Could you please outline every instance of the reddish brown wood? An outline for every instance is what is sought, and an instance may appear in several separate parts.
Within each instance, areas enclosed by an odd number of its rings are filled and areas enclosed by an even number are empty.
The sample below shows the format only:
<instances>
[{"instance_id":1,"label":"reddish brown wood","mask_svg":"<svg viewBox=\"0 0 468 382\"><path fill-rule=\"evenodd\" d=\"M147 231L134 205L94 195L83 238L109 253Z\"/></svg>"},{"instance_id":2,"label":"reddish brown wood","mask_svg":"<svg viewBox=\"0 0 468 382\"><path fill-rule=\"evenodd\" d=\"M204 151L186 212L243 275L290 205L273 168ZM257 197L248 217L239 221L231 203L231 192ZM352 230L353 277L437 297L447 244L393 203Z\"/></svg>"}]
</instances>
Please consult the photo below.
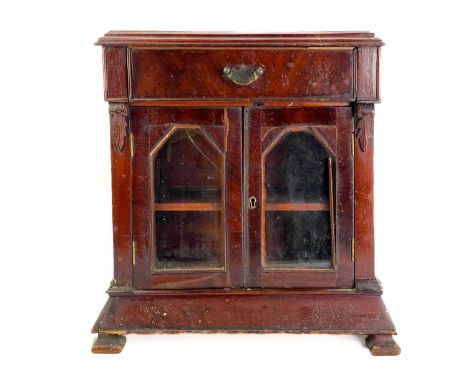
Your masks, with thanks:
<instances>
[{"instance_id":1,"label":"reddish brown wood","mask_svg":"<svg viewBox=\"0 0 468 382\"><path fill-rule=\"evenodd\" d=\"M323 210L327 211L331 209L329 203L267 203L265 207L266 211L318 211Z\"/></svg>"},{"instance_id":2,"label":"reddish brown wood","mask_svg":"<svg viewBox=\"0 0 468 382\"><path fill-rule=\"evenodd\" d=\"M128 135L128 106L125 104L110 104L109 112L110 116L111 134L111 143L113 151L121 152L125 144L126 139Z\"/></svg>"},{"instance_id":3,"label":"reddish brown wood","mask_svg":"<svg viewBox=\"0 0 468 382\"><path fill-rule=\"evenodd\" d=\"M372 355L377 356L395 356L400 354L401 350L394 340L392 335L386 334L375 334L369 335L366 339L366 344L370 351Z\"/></svg>"},{"instance_id":4,"label":"reddish brown wood","mask_svg":"<svg viewBox=\"0 0 468 382\"><path fill-rule=\"evenodd\" d=\"M373 33L367 32L320 32L298 33L274 33L266 34L232 33L190 32L160 32L138 31L111 31L99 39L96 44L99 45L110 46L114 45L121 46L167 46L171 47L176 46L220 46L224 47L243 46L291 46L295 47L300 46L329 46L333 47L340 46L352 47L365 46L382 46L383 42L379 39L375 37Z\"/></svg>"},{"instance_id":5,"label":"reddish brown wood","mask_svg":"<svg viewBox=\"0 0 468 382\"><path fill-rule=\"evenodd\" d=\"M133 221L136 252L134 269L135 285L144 289L159 288L170 289L242 287L241 246L241 199L240 188L241 184L240 169L241 160L240 109L195 109L173 108L139 108L131 108L132 123L135 145L135 153L133 165L134 202L134 216ZM213 135L218 129L222 136L220 144L226 143L225 152L225 196L225 258L226 268L222 270L202 270L165 272L154 269L153 260L154 249L151 249L151 226L148 216L148 201L150 197L149 152L164 139L174 126L190 126L194 128L201 126L205 129L211 129ZM173 205L171 210L188 210L197 208L201 211L201 206ZM163 206L157 204L156 209ZM207 210L214 208L207 206Z\"/></svg>"},{"instance_id":6,"label":"reddish brown wood","mask_svg":"<svg viewBox=\"0 0 468 382\"><path fill-rule=\"evenodd\" d=\"M128 100L127 87L127 49L124 47L104 47L103 51L104 73L105 100L109 102L124 102Z\"/></svg>"},{"instance_id":7,"label":"reddish brown wood","mask_svg":"<svg viewBox=\"0 0 468 382\"><path fill-rule=\"evenodd\" d=\"M246 173L249 186L246 194L256 196L258 205L256 209L248 211L249 231L249 266L247 274L247 285L251 287L317 287L351 287L354 282L353 274L354 268L351 258L351 242L353 234L352 182L353 176L351 144L353 122L350 108L312 108L308 109L302 108L287 109L281 108L251 108L245 116L245 126L248 136L248 158L244 158L247 164ZM284 135L285 131L309 131L312 135L314 125L328 125L338 138L336 149L332 143L329 147L337 153L337 162L336 175L338 187L336 194L336 203L340 206L336 215L336 258L333 262L336 268L332 270L303 269L279 271L281 270L268 271L263 269L262 261L265 257L265 213L266 209L263 205L265 193L262 183L264 170L262 156ZM279 125L282 127L275 130L276 139L271 138L268 145L262 144L262 131ZM264 135L265 140L269 135ZM293 127L298 125L302 127Z\"/></svg>"},{"instance_id":8,"label":"reddish brown wood","mask_svg":"<svg viewBox=\"0 0 468 382\"><path fill-rule=\"evenodd\" d=\"M194 289L194 288L182 290L183 289L147 289L143 290L139 289L118 287L110 287L106 292L113 297L121 297L137 295L139 296L166 295L212 295L216 294L229 295L247 294L252 295L258 294L265 295L336 295L348 294L361 295L381 295L381 293L376 291L360 291L355 288L296 288L292 289L282 288L228 288L210 289L206 288L202 289Z\"/></svg>"},{"instance_id":9,"label":"reddish brown wood","mask_svg":"<svg viewBox=\"0 0 468 382\"><path fill-rule=\"evenodd\" d=\"M340 295L319 294L309 295L291 293L271 294L238 292L238 293L142 295L110 298L103 315L94 326L94 332L115 334L184 331L201 331L280 332L288 331L302 332L350 333L359 334L395 334L395 329L380 296L352 294ZM364 315L367 319L363 320Z\"/></svg>"},{"instance_id":10,"label":"reddish brown wood","mask_svg":"<svg viewBox=\"0 0 468 382\"><path fill-rule=\"evenodd\" d=\"M335 191L334 182L335 172L333 169L333 159L328 157L328 162L329 194L329 202L328 207L330 218L331 247L332 260L333 268L336 268L336 252L335 223L335 219L334 196Z\"/></svg>"},{"instance_id":11,"label":"reddish brown wood","mask_svg":"<svg viewBox=\"0 0 468 382\"><path fill-rule=\"evenodd\" d=\"M373 279L360 279L356 278L355 281L355 287L356 291L382 294L382 288L381 284L379 280L375 278Z\"/></svg>"},{"instance_id":12,"label":"reddish brown wood","mask_svg":"<svg viewBox=\"0 0 468 382\"><path fill-rule=\"evenodd\" d=\"M369 32L341 32L278 34L131 32L114 31L99 39L104 54L105 98L110 104L114 254L114 278L108 291L109 297L93 329L98 336L92 350L96 353L117 353L123 349L126 333L183 332L267 332L350 333L368 335L367 344L373 355L397 355L400 349L393 339L395 329L381 298L382 288L374 273L373 188L373 104L379 101L379 51L382 41ZM324 158L328 158L328 193L320 199L278 199L266 204L262 175L266 173L262 160L288 133L310 133L322 147ZM301 263L287 267L263 266L262 241L266 220L261 218L268 210L269 214L306 211L330 211L331 269L310 268ZM225 266L157 268L154 255L156 216L184 213L199 214L203 212L223 215L211 226L201 218L188 219L180 229L169 231L167 242L175 242L181 231L188 231L186 243L197 243L198 235L211 238L215 254L225 248ZM202 179L204 189L217 197L192 199L184 194L178 199L156 197L158 188L164 191L168 179L177 187L188 186L187 194L197 192L195 179ZM222 69L229 65L239 70L242 63L254 69L260 67L265 71L250 85L236 85ZM193 171L182 171L170 162L178 140L198 138L198 150L205 158L180 148L178 154ZM175 137L174 147L156 155L170 137ZM173 134L187 130L188 138ZM193 256L193 247L181 250ZM249 204L251 195L256 198L255 206ZM162 166L152 165L155 157ZM209 173L212 164L217 170Z\"/></svg>"},{"instance_id":13,"label":"reddish brown wood","mask_svg":"<svg viewBox=\"0 0 468 382\"><path fill-rule=\"evenodd\" d=\"M360 47L357 51L357 73L356 80L357 84L356 89L356 97L358 101L365 102L365 101L372 102L376 102L380 101L378 71L378 59L379 49L376 47Z\"/></svg>"},{"instance_id":14,"label":"reddish brown wood","mask_svg":"<svg viewBox=\"0 0 468 382\"><path fill-rule=\"evenodd\" d=\"M316 97L339 98L353 98L353 49L347 49L217 49L206 50L201 49L130 49L131 91L131 99L160 99L169 98L194 99L198 98L209 99L220 99L289 97L310 98ZM237 66L241 64L264 68L264 74L254 82L246 86L237 85L223 74L223 69L227 66Z\"/></svg>"},{"instance_id":15,"label":"reddish brown wood","mask_svg":"<svg viewBox=\"0 0 468 382\"><path fill-rule=\"evenodd\" d=\"M352 138L353 124L352 108L338 108L336 126L343 131L338 134L338 158L335 169L337 182L336 189L336 218L335 222L336 228L336 238L335 242L337 255L336 258L340 263L336 267L341 267L342 271L337 273L337 285L344 287L352 287L354 284L354 275L355 269L352 257L352 241L354 237L354 208L353 193L354 189L352 181L343 181L345 176L353 177L354 173L353 163ZM346 174L341 178L340 174Z\"/></svg>"},{"instance_id":16,"label":"reddish brown wood","mask_svg":"<svg viewBox=\"0 0 468 382\"><path fill-rule=\"evenodd\" d=\"M355 275L356 279L370 280L375 278L374 269L374 234L373 211L374 206L373 183L373 124L374 108L373 104L358 104L355 111L356 123L356 128L355 135L356 139L354 163L355 171L355 193L354 197L355 211Z\"/></svg>"},{"instance_id":17,"label":"reddish brown wood","mask_svg":"<svg viewBox=\"0 0 468 382\"><path fill-rule=\"evenodd\" d=\"M214 211L221 210L222 206L218 204L212 203L154 203L154 210L167 211Z\"/></svg>"},{"instance_id":18,"label":"reddish brown wood","mask_svg":"<svg viewBox=\"0 0 468 382\"><path fill-rule=\"evenodd\" d=\"M93 344L92 348L92 352L98 354L116 354L121 352L126 342L125 336L121 335L113 334L99 333Z\"/></svg>"},{"instance_id":19,"label":"reddish brown wood","mask_svg":"<svg viewBox=\"0 0 468 382\"><path fill-rule=\"evenodd\" d=\"M130 100L130 106L142 106L146 107L153 106L159 107L157 106L196 107L205 107L209 106L214 107L229 107L244 106L246 107L253 106L253 101L245 100L231 100L227 101L219 100L148 100Z\"/></svg>"},{"instance_id":20,"label":"reddish brown wood","mask_svg":"<svg viewBox=\"0 0 468 382\"><path fill-rule=\"evenodd\" d=\"M369 142L372 138L373 130L373 111L366 107L361 105L362 106L358 106L358 115L356 128L355 132L355 136L358 142L360 150L363 152L367 151L369 146Z\"/></svg>"},{"instance_id":21,"label":"reddish brown wood","mask_svg":"<svg viewBox=\"0 0 468 382\"><path fill-rule=\"evenodd\" d=\"M226 190L225 202L226 208L226 217L229 227L226 231L226 240L228 248L228 255L229 259L227 266L228 285L234 288L244 286L244 276L242 242L243 212L242 177L242 110L235 108L224 108L223 113L224 143L226 166L225 170L226 176L225 184Z\"/></svg>"},{"instance_id":22,"label":"reddish brown wood","mask_svg":"<svg viewBox=\"0 0 468 382\"><path fill-rule=\"evenodd\" d=\"M274 101L266 100L262 100L259 106L282 107L325 107L330 106L332 107L351 106L351 102L345 100L341 101L333 100L328 100L323 98L318 101L308 101L286 100L272 100Z\"/></svg>"},{"instance_id":23,"label":"reddish brown wood","mask_svg":"<svg viewBox=\"0 0 468 382\"><path fill-rule=\"evenodd\" d=\"M322 97L320 100L313 101L289 99L274 100L262 99L261 101L257 100L231 100L227 101L219 100L196 100L192 101L182 100L130 100L129 103L132 106L176 106L180 107L193 106L199 106L204 107L208 106L217 107L233 107L238 106L249 107L254 106L254 102L258 106L297 107L301 106L310 107L320 106L323 107L332 106L330 107L351 106L352 104L351 100L330 100Z\"/></svg>"},{"instance_id":24,"label":"reddish brown wood","mask_svg":"<svg viewBox=\"0 0 468 382\"><path fill-rule=\"evenodd\" d=\"M124 103L110 103L109 108L111 132L111 159L112 181L113 229L114 253L114 275L113 284L117 286L127 286L132 285L132 258L131 254L132 248L131 240L132 235L131 222L131 149L129 142L127 121L128 117L128 105Z\"/></svg>"}]
</instances>

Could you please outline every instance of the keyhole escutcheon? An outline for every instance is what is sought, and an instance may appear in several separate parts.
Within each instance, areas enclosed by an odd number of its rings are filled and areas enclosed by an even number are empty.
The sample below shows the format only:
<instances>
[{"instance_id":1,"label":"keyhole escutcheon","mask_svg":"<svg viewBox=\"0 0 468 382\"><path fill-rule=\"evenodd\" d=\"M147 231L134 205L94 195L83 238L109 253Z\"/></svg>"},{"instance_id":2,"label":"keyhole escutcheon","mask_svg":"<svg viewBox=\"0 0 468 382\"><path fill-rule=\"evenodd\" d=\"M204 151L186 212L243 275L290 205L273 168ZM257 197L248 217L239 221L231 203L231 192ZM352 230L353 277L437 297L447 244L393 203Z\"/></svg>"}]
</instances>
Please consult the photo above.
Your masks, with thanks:
<instances>
[{"instance_id":1,"label":"keyhole escutcheon","mask_svg":"<svg viewBox=\"0 0 468 382\"><path fill-rule=\"evenodd\" d=\"M256 198L253 196L252 195L249 199L249 209L255 209L256 207Z\"/></svg>"}]
</instances>

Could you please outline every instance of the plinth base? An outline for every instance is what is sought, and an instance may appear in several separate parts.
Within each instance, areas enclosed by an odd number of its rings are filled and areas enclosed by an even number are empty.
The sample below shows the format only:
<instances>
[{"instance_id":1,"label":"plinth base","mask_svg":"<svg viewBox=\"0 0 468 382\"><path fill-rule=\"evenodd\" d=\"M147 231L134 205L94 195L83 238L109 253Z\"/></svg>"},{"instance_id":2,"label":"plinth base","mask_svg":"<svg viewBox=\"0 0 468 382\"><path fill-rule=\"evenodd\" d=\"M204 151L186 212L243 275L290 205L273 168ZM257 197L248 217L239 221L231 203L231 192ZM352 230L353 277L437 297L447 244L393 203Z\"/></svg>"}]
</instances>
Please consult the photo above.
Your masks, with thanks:
<instances>
[{"instance_id":1,"label":"plinth base","mask_svg":"<svg viewBox=\"0 0 468 382\"><path fill-rule=\"evenodd\" d=\"M125 334L130 333L148 334L153 333L208 332L239 333L273 333L277 332L347 334L367 335L367 345L373 355L396 355L400 351L392 336L397 332L379 294L367 292L360 292L353 289L315 290L249 290L225 291L221 290L191 291L142 291L113 288L109 292L110 296L92 330L99 335L93 347L94 353L119 353L125 344Z\"/></svg>"}]
</instances>

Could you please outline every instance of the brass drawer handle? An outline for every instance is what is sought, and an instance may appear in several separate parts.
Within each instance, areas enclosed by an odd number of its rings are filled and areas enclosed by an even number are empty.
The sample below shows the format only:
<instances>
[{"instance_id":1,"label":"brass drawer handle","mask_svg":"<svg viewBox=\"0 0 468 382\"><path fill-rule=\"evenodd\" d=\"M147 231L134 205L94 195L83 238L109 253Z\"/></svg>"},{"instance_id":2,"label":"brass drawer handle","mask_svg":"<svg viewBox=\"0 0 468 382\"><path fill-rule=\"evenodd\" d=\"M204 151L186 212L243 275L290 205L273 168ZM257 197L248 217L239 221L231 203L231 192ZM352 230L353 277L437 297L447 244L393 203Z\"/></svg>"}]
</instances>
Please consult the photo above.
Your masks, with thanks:
<instances>
[{"instance_id":1,"label":"brass drawer handle","mask_svg":"<svg viewBox=\"0 0 468 382\"><path fill-rule=\"evenodd\" d=\"M265 70L264 68L260 66L258 67L248 66L244 64L240 64L240 65L236 67L232 67L228 66L224 67L223 72L226 77L235 83L243 86L248 85L252 83L258 79L264 74Z\"/></svg>"}]
</instances>

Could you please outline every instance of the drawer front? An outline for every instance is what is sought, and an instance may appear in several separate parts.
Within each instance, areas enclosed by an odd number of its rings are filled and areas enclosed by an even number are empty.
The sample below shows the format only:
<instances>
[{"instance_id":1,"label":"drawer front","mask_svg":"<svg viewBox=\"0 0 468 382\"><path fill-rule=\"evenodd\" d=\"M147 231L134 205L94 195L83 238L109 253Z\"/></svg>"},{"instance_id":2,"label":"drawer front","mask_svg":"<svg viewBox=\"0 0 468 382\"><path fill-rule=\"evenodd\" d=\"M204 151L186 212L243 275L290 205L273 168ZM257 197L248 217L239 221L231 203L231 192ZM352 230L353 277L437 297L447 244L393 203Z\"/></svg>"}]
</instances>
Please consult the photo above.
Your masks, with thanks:
<instances>
[{"instance_id":1,"label":"drawer front","mask_svg":"<svg viewBox=\"0 0 468 382\"><path fill-rule=\"evenodd\" d=\"M249 49L130 49L130 85L132 99L239 99L300 98L317 98L348 99L354 96L353 66L354 60L353 48L339 48Z\"/></svg>"}]
</instances>

